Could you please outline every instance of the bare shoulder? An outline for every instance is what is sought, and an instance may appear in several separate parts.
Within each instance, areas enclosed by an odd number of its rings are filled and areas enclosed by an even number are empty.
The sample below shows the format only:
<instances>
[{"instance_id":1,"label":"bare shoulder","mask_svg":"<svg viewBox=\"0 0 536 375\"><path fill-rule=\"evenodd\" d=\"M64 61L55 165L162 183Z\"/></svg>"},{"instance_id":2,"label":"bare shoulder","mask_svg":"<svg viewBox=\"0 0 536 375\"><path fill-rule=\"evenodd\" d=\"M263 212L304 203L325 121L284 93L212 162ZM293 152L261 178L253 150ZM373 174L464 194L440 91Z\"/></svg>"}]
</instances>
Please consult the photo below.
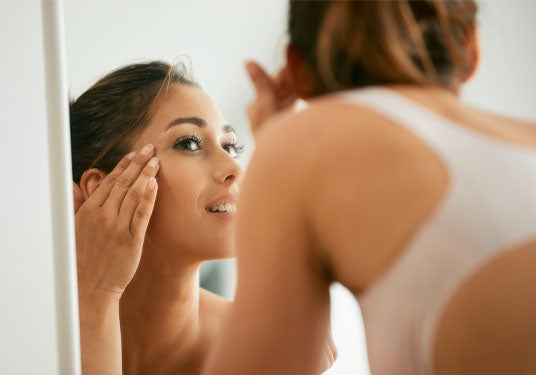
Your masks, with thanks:
<instances>
[{"instance_id":1,"label":"bare shoulder","mask_svg":"<svg viewBox=\"0 0 536 375\"><path fill-rule=\"evenodd\" d=\"M508 142L522 146L536 149L536 122L532 122L524 120L516 119L497 114L493 114L474 109L473 109L471 118L477 123L485 124L487 132L492 136L494 136Z\"/></svg>"},{"instance_id":2,"label":"bare shoulder","mask_svg":"<svg viewBox=\"0 0 536 375\"><path fill-rule=\"evenodd\" d=\"M455 122L459 125L493 138L521 146L532 148L536 148L536 122L517 119L470 106L460 100L458 96L436 88L426 88L411 86L397 86L391 88L398 93L438 114Z\"/></svg>"},{"instance_id":3,"label":"bare shoulder","mask_svg":"<svg viewBox=\"0 0 536 375\"><path fill-rule=\"evenodd\" d=\"M367 154L381 150L405 143L415 146L416 136L405 128L400 126L381 114L371 109L333 97L327 97L314 100L311 105L302 111L291 113L287 112L271 119L262 129L258 139L258 146L263 156L267 153L287 158L291 155L301 160L300 156L308 160L315 155L319 158L330 159L329 151L347 146L352 147L355 153ZM410 155L413 149L401 146L406 149L405 155ZM405 159L397 159L402 163Z\"/></svg>"},{"instance_id":4,"label":"bare shoulder","mask_svg":"<svg viewBox=\"0 0 536 375\"><path fill-rule=\"evenodd\" d=\"M350 153L354 165L360 161L370 160L370 152L381 152L381 148L388 148L390 143L396 144L400 141L395 133L402 133L402 127L398 129L377 113L366 108L338 100L325 98L317 100L310 106L303 110L295 113L285 113L274 117L263 126L257 140L257 145L253 160L251 169L255 169L257 163L262 164L263 168L276 167L279 176L283 176L287 171L297 180L305 183L304 174L311 173L317 175L322 172L324 168L334 172L338 169L344 169L340 159L349 160Z\"/></svg>"},{"instance_id":5,"label":"bare shoulder","mask_svg":"<svg viewBox=\"0 0 536 375\"><path fill-rule=\"evenodd\" d=\"M306 174L315 182L313 186L319 186L329 177L343 177L342 181L357 180L361 182L366 181L375 176L382 176L405 184L412 183L420 187L431 175L421 173L422 170L436 169L441 175L445 170L443 163L432 149L414 133L394 121L371 109L334 98L326 98L315 101L310 107L296 113L288 113L275 117L267 123L259 137L254 161L269 167L277 168L280 176L288 174L300 177L293 179L304 184L311 183ZM317 176L323 177L320 181Z\"/></svg>"},{"instance_id":6,"label":"bare shoulder","mask_svg":"<svg viewBox=\"0 0 536 375\"><path fill-rule=\"evenodd\" d=\"M294 196L285 203L304 207L319 255L324 259L334 278L355 292L365 289L369 282L380 275L400 253L422 222L431 214L447 190L449 183L448 171L442 161L431 148L415 134L389 119L370 109L331 98L318 101L303 111L274 118L259 139L257 154L253 163L253 171L259 163L258 171L271 171L270 175L285 179L285 186Z\"/></svg>"}]
</instances>

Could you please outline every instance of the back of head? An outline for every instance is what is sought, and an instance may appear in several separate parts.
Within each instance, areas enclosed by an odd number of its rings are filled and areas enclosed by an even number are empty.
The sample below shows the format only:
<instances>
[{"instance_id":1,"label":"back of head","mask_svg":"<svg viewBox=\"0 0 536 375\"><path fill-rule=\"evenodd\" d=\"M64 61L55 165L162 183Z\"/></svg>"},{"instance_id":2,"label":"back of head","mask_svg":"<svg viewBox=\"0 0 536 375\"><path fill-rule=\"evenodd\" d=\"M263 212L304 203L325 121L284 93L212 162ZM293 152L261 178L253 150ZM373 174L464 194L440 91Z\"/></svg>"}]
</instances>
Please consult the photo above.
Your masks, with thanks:
<instances>
[{"instance_id":1,"label":"back of head","mask_svg":"<svg viewBox=\"0 0 536 375\"><path fill-rule=\"evenodd\" d=\"M457 87L473 69L475 62L470 50L466 46L467 39L474 30L477 5L473 0L435 0L359 1L314 1L290 0L289 24L290 42L301 56L313 76L319 94L369 85L396 84L428 84L451 88Z\"/></svg>"},{"instance_id":2,"label":"back of head","mask_svg":"<svg viewBox=\"0 0 536 375\"><path fill-rule=\"evenodd\" d=\"M94 167L109 173L124 155L129 152L132 140L147 124L150 119L151 108L157 97L162 92L171 84L198 85L189 78L183 65L176 66L160 61L152 61L144 63L133 64L122 67L110 73L101 79L70 104L70 125L73 180L78 184L83 173L87 170Z\"/></svg>"}]
</instances>

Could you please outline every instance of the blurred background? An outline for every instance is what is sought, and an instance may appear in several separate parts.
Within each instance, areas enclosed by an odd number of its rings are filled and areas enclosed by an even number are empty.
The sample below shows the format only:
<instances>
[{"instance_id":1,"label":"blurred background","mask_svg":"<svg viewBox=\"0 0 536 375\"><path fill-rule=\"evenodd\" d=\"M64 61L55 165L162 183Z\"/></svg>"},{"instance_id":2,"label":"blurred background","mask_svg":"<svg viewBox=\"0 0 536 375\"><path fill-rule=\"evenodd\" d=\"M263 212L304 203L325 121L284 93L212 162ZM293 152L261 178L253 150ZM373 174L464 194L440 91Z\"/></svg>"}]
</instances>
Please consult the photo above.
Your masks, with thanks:
<instances>
[{"instance_id":1,"label":"blurred background","mask_svg":"<svg viewBox=\"0 0 536 375\"><path fill-rule=\"evenodd\" d=\"M0 300L0 374L58 374L57 326L54 293L53 244L51 224L55 218L50 202L50 166L44 88L42 9L40 0L0 0L0 36L2 55L0 62L1 102L0 121L6 141L0 149L0 155L5 162L0 191L4 204L0 214ZM66 74L70 95L76 97L107 72L122 65L146 59L186 62L205 91L213 98L247 147L241 161L245 168L254 146L248 128L245 110L253 92L243 68L243 60L256 59L272 73L283 63L286 34L287 0L64 0ZM536 32L536 0L480 0L480 29L482 56L480 67L475 77L462 91L462 97L474 106L523 119L536 120L536 50L535 46ZM340 353L339 359L328 374L368 374L364 337L358 306L342 287L335 285L332 290L333 309L332 328ZM203 268L201 284L227 298L233 299L235 277L233 260L206 263Z\"/></svg>"}]
</instances>

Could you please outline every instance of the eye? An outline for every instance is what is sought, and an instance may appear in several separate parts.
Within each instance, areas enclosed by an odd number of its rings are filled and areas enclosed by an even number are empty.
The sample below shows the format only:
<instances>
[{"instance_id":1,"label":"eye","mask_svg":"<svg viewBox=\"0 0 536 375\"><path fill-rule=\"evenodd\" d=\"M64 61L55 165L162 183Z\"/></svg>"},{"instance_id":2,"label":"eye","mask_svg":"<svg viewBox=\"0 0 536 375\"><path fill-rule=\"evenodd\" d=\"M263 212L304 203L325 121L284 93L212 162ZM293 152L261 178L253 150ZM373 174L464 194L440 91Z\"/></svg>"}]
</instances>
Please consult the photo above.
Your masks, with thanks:
<instances>
[{"instance_id":1,"label":"eye","mask_svg":"<svg viewBox=\"0 0 536 375\"><path fill-rule=\"evenodd\" d=\"M173 146L173 148L177 149L178 150L191 151L195 151L200 150L201 139L199 138L195 135L189 135L178 139L177 140Z\"/></svg>"},{"instance_id":2,"label":"eye","mask_svg":"<svg viewBox=\"0 0 536 375\"><path fill-rule=\"evenodd\" d=\"M231 142L225 143L222 145L223 149L227 151L233 158L237 158L244 150L244 146L242 145L238 145L238 140L237 142L236 140Z\"/></svg>"}]
</instances>

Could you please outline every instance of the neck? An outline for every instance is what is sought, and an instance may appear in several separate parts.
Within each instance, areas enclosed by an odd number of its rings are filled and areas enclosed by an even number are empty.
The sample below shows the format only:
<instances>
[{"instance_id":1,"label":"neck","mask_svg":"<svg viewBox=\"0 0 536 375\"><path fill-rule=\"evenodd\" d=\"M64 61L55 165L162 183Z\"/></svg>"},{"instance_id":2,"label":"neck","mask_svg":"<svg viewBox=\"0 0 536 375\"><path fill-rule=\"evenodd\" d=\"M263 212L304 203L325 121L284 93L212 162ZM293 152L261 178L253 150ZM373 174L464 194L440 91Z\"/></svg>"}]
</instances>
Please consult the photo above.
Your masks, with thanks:
<instances>
[{"instance_id":1,"label":"neck","mask_svg":"<svg viewBox=\"0 0 536 375\"><path fill-rule=\"evenodd\" d=\"M121 298L120 312L123 350L123 363L127 374L142 373L148 369L155 372L159 369L171 369L179 363L195 363L200 360L199 337L200 333L199 294L199 270L201 262L185 261L183 263L171 262L159 253L157 248L146 242L140 264L134 278Z\"/></svg>"}]
</instances>

